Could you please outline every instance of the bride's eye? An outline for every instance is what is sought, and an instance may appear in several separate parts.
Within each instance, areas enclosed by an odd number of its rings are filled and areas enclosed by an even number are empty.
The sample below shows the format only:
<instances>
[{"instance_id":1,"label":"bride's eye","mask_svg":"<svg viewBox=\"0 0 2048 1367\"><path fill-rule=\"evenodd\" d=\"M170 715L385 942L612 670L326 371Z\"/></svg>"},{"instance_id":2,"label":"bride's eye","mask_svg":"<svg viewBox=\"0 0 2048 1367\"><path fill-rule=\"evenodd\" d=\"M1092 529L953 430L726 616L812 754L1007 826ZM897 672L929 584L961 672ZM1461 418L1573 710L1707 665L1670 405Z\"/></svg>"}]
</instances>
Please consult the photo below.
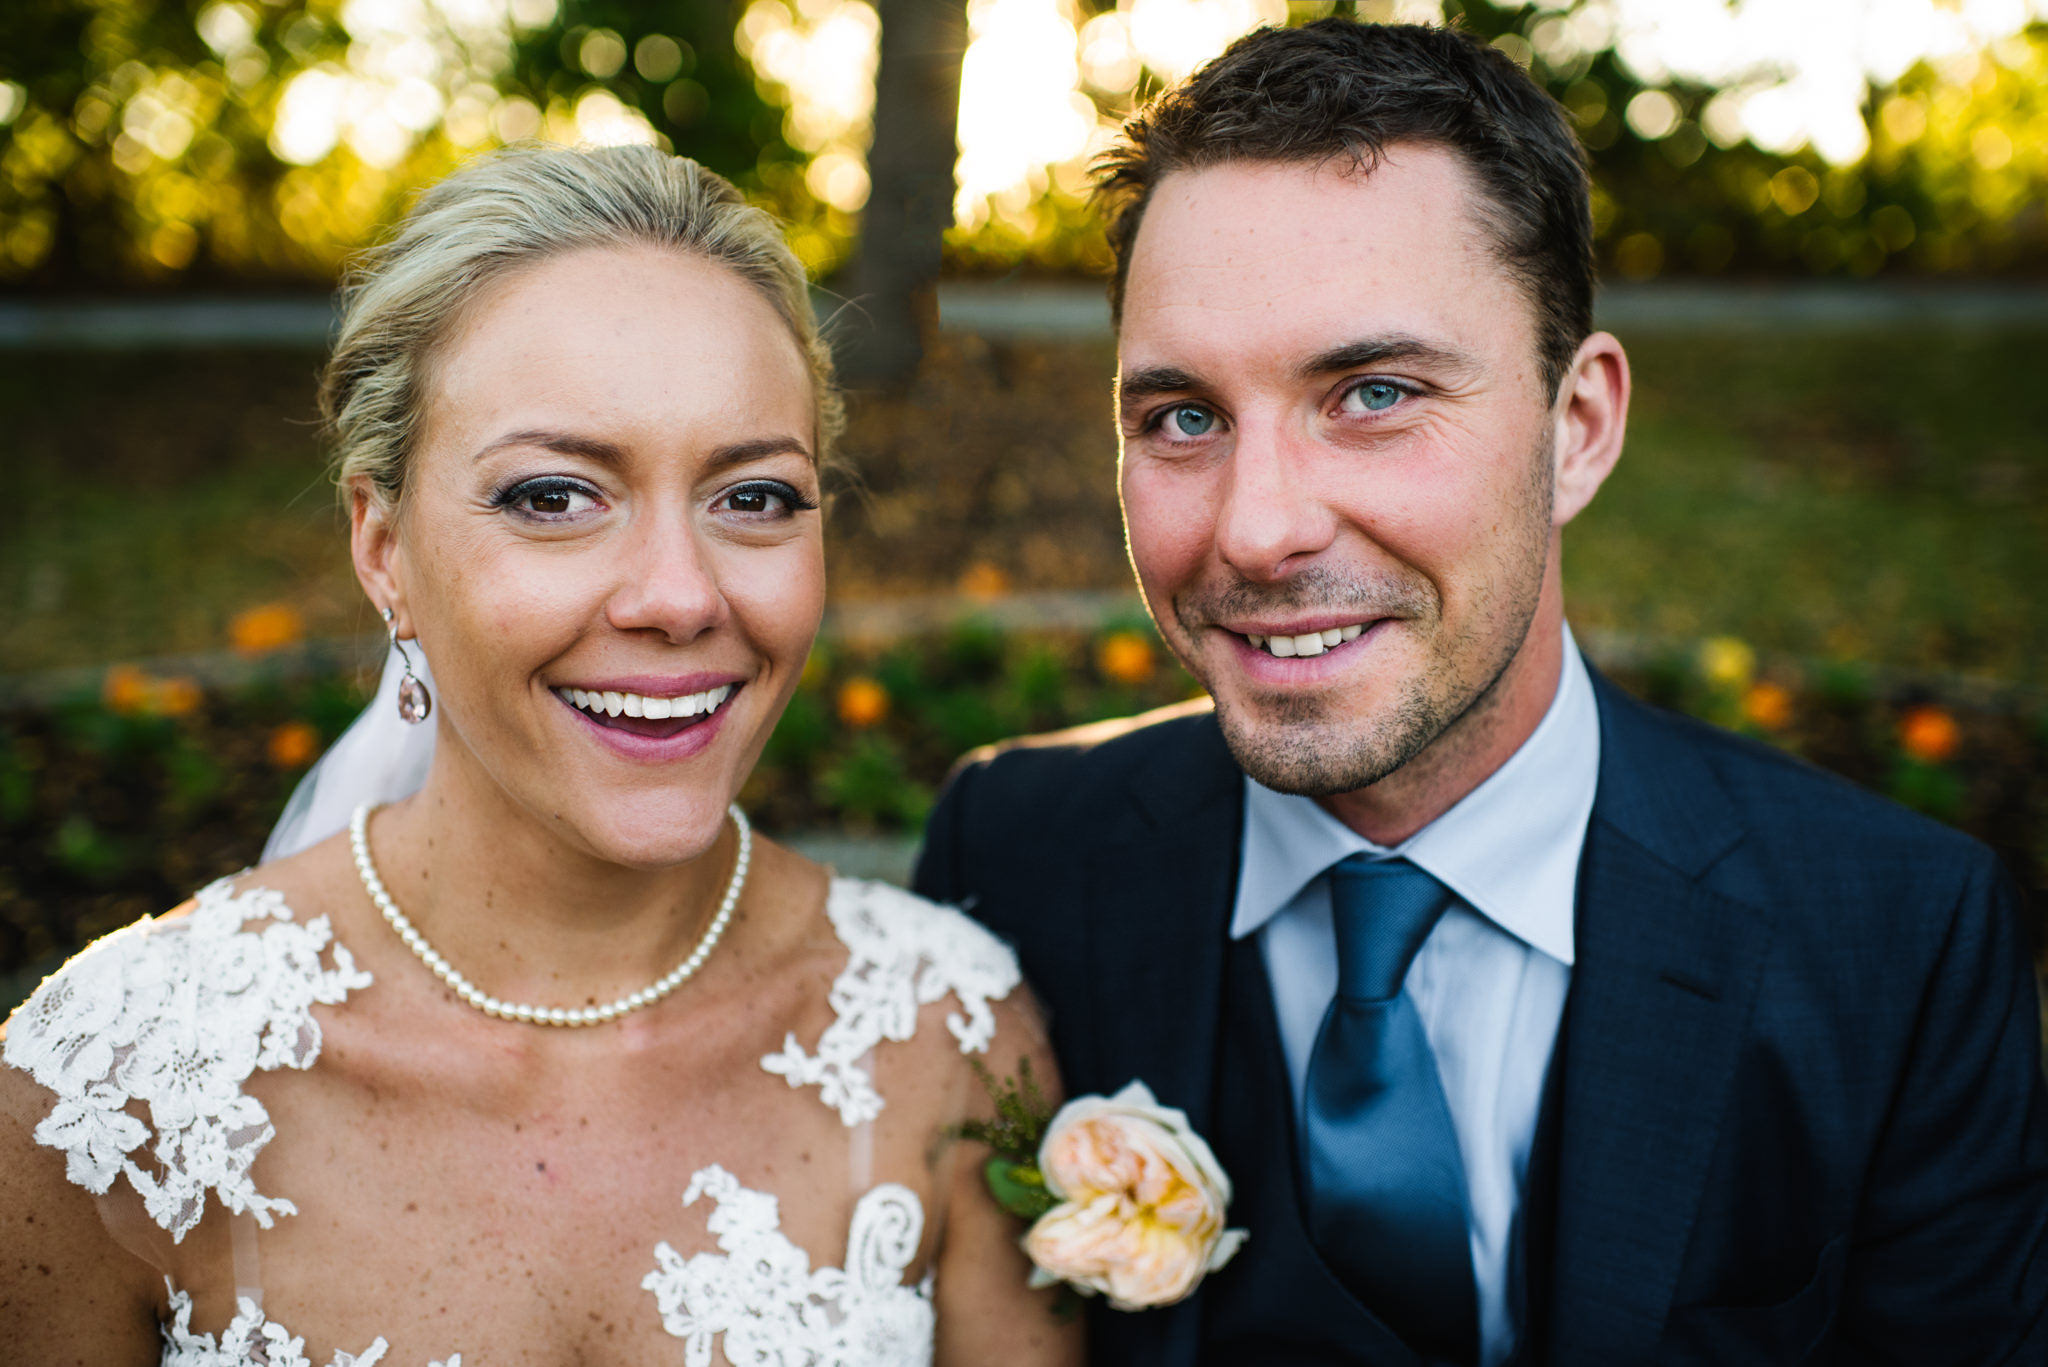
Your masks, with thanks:
<instances>
[{"instance_id":1,"label":"bride's eye","mask_svg":"<svg viewBox=\"0 0 2048 1367\"><path fill-rule=\"evenodd\" d=\"M582 482L559 477L547 477L520 482L500 491L492 500L494 506L511 509L535 521L555 521L575 517L598 506L597 493Z\"/></svg>"},{"instance_id":2,"label":"bride's eye","mask_svg":"<svg viewBox=\"0 0 2048 1367\"><path fill-rule=\"evenodd\" d=\"M778 480L755 480L733 488L722 495L715 506L722 510L740 514L751 519L773 520L786 517L795 512L814 509L819 505L793 486Z\"/></svg>"}]
</instances>

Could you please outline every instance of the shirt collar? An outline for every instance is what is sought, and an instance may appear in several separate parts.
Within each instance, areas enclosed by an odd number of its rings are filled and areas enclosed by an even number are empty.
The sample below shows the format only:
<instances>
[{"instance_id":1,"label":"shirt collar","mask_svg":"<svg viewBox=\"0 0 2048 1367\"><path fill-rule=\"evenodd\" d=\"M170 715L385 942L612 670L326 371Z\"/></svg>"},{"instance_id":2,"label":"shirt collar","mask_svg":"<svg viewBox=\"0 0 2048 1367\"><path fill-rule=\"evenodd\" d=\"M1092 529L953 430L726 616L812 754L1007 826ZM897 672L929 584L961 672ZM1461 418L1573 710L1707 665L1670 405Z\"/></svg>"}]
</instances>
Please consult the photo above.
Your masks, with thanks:
<instances>
[{"instance_id":1,"label":"shirt collar","mask_svg":"<svg viewBox=\"0 0 2048 1367\"><path fill-rule=\"evenodd\" d=\"M1247 777L1241 872L1231 933L1237 939L1254 934L1335 863L1355 853L1407 858L1452 889L1466 904L1524 942L1567 965L1574 963L1574 924L1577 870L1597 786L1600 741L1598 711L1588 671L1567 625L1560 681L1553 702L1535 731L1501 767L1447 811L1398 847L1381 847L1348 828L1309 797L1279 793Z\"/></svg>"}]
</instances>

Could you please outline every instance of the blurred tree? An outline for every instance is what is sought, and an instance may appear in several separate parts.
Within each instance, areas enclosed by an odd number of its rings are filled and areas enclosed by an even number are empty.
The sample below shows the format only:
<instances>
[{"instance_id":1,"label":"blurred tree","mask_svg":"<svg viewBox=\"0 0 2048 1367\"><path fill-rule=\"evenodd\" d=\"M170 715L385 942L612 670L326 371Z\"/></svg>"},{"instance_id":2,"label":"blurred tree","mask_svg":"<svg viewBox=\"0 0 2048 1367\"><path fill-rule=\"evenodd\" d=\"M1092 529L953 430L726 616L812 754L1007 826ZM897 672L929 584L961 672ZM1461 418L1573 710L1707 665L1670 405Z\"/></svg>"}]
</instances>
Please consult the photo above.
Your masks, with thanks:
<instances>
[{"instance_id":1,"label":"blurred tree","mask_svg":"<svg viewBox=\"0 0 2048 1367\"><path fill-rule=\"evenodd\" d=\"M1133 104L1255 22L1300 22L1330 14L1375 20L1444 16L1508 51L1569 108L1594 158L1596 224L1604 265L1615 274L2039 271L2048 266L2048 26L2039 23L1988 41L1964 40L1965 11L1898 0L1952 31L1940 51L1873 76L1861 108L1840 99L1812 138L1795 126L1808 91L1776 87L1767 65L1702 78L1626 29L1650 9L1609 0L1115 0L886 0L895 19L876 107L877 11L863 0L157 0L5 0L0 5L0 288L50 290L165 285L321 283L398 212L413 189L482 147L533 135L573 142L653 141L696 156L789 220L793 246L819 277L847 264L865 207L871 249L844 282L874 321L872 359L898 373L948 175L940 170L955 126L946 81L961 75L948 259L957 270L1105 270L1108 259L1086 204L1086 166ZM884 128L870 159L872 120Z\"/></svg>"},{"instance_id":2,"label":"blurred tree","mask_svg":"<svg viewBox=\"0 0 2048 1367\"><path fill-rule=\"evenodd\" d=\"M330 280L342 260L400 211L409 192L478 149L532 135L575 141L657 141L693 155L798 218L815 210L802 188L802 158L783 140L780 112L764 98L734 45L734 9L722 0L501 0L481 5L388 6L341 0L25 0L0 7L0 278L19 288L62 289L175 281L211 285Z\"/></svg>"},{"instance_id":3,"label":"blurred tree","mask_svg":"<svg viewBox=\"0 0 2048 1367\"><path fill-rule=\"evenodd\" d=\"M1654 33L1655 6L1603 0L1285 0L1091 0L1071 14L1077 59L1066 62L1066 79L1028 85L1011 74L1026 12L1055 15L1068 0L969 0L970 24L988 35L990 69L977 72L972 47L961 118L963 190L947 251L956 269L1006 271L1022 263L1053 270L1107 269L1106 253L1085 207L1085 166L1133 105L1253 23L1343 17L1373 22L1441 18L1487 40L1520 63L1569 110L1593 160L1595 222L1604 269L1628 279L1665 274L1851 274L2048 269L2048 25L2039 23L1981 42L1952 6L1863 6L1862 21L1887 31L1858 49L1890 48L1894 74L1871 73L1813 48L1853 41L1791 22L1816 10L1783 2L1787 49L1822 75L1790 69L1764 51L1739 64L1725 53L1716 79L1691 76L1683 35L1739 21L1735 10L1667 8L1690 23ZM978 144L1013 153L1076 94L1093 101L1098 125L1084 145L984 180ZM1970 20L1994 27L2024 13L2008 7ZM1901 35L1901 24L1918 17L1934 28ZM985 98L1001 82L1008 103Z\"/></svg>"},{"instance_id":4,"label":"blurred tree","mask_svg":"<svg viewBox=\"0 0 2048 1367\"><path fill-rule=\"evenodd\" d=\"M850 383L891 386L909 381L921 360L923 330L936 322L935 288L940 269L943 234L952 221L957 110L965 25L961 0L880 0L881 36L874 123L875 140L868 167L872 187L863 216L860 246L845 281L858 321L848 328L842 366Z\"/></svg>"},{"instance_id":5,"label":"blurred tree","mask_svg":"<svg viewBox=\"0 0 2048 1367\"><path fill-rule=\"evenodd\" d=\"M1869 151L1831 163L1810 145L1779 153L1759 147L1737 116L1739 92L1670 76L1650 82L1611 43L1587 50L1553 36L1580 13L1603 11L1598 4L1495 6L1487 0L1448 0L1456 19L1516 57L1570 110L1593 163L1595 215L1604 268L1627 279L1669 274L1849 274L2048 269L2048 25L2036 24L1985 47L1911 65L1895 83L1876 89L1861 110Z\"/></svg>"}]
</instances>

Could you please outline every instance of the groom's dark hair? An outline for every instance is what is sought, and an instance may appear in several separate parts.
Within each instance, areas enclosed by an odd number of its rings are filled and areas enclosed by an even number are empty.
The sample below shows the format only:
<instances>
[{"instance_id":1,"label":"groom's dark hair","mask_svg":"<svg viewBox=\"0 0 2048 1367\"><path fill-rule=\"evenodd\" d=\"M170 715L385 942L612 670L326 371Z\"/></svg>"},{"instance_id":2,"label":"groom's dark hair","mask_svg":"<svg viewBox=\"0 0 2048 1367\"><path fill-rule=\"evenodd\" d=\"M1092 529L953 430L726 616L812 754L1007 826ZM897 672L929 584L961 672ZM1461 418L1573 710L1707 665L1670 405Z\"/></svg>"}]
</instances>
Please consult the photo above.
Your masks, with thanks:
<instances>
[{"instance_id":1,"label":"groom's dark hair","mask_svg":"<svg viewBox=\"0 0 2048 1367\"><path fill-rule=\"evenodd\" d=\"M1433 143L1458 155L1478 188L1476 210L1502 260L1535 306L1542 371L1553 396L1591 324L1594 271L1587 166L1565 111L1504 53L1459 30L1326 19L1301 28L1260 30L1239 40L1181 84L1157 97L1125 124L1121 139L1095 165L1097 202L1107 213L1116 267L1109 298L1119 325L1130 253L1151 194L1169 173L1235 162L1320 164L1340 159L1367 175L1390 146L1405 142Z\"/></svg>"}]
</instances>

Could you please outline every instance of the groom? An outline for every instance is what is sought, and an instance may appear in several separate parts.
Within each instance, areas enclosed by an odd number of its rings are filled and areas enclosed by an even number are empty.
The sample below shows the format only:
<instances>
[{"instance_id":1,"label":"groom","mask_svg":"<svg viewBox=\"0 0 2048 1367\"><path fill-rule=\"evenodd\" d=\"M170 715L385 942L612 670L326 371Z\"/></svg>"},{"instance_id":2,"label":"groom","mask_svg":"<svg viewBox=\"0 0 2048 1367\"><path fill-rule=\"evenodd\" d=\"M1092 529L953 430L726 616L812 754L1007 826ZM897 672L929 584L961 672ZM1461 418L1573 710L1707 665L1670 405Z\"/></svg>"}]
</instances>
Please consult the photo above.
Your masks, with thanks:
<instances>
[{"instance_id":1,"label":"groom","mask_svg":"<svg viewBox=\"0 0 2048 1367\"><path fill-rule=\"evenodd\" d=\"M1046 1006L1069 1091L1109 1093L1138 1078L1208 1137L1237 1186L1229 1222L1251 1232L1238 1258L1172 1309L1093 1315L1094 1362L1122 1367L1230 1364L2048 1362L2048 1108L2039 1077L2037 1005L2011 884L1984 848L1773 752L1635 703L1586 667L1564 621L1560 537L1620 455L1630 383L1622 346L1593 329L1588 183L1563 113L1500 53L1446 30L1331 22L1248 37L1137 118L1102 176L1116 258L1122 494L1132 559L1159 631L1215 701L980 753L960 770L931 819L917 889L962 904L1015 943Z\"/></svg>"}]
</instances>

